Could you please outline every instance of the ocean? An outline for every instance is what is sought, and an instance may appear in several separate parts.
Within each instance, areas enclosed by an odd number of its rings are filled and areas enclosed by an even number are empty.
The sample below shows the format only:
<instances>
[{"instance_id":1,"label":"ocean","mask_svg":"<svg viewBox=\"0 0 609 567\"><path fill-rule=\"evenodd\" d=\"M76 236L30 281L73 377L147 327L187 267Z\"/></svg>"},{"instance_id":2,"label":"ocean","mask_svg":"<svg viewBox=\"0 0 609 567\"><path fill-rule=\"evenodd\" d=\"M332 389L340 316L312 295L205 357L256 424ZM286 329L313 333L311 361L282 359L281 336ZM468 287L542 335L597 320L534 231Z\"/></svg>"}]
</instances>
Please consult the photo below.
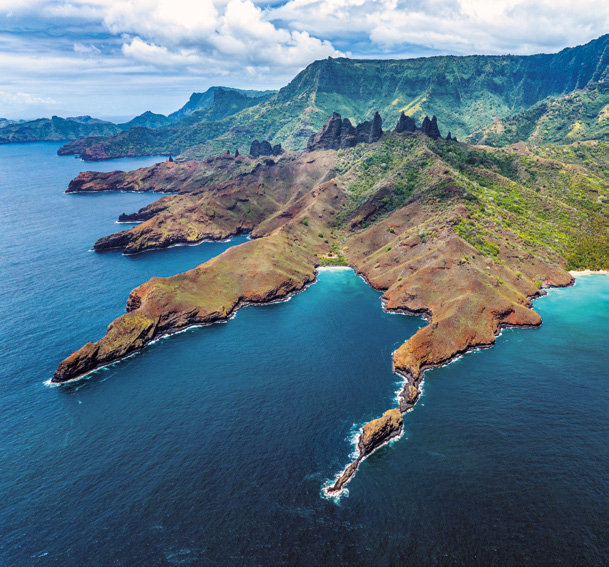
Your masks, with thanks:
<instances>
[{"instance_id":1,"label":"ocean","mask_svg":"<svg viewBox=\"0 0 609 567\"><path fill-rule=\"evenodd\" d=\"M170 275L196 266L246 238L123 256L120 252L91 253L96 238L127 227L114 223L121 212L133 212L159 196L147 194L64 195L68 182L82 170L135 169L163 158L135 158L88 164L72 157L57 157L58 142L0 146L0 344L2 359L0 378L0 564L9 566L68 565L498 565L601 565L609 563L609 276L582 276L573 288L555 289L534 303L545 323L538 329L506 329L493 348L466 355L454 363L427 373L420 402L405 418L404 436L365 459L342 499L325 499L320 489L349 463L359 426L395 405L400 380L391 369L391 353L425 322L419 318L382 312L380 296L350 270L323 270L316 283L287 302L243 309L230 322L188 331L157 342L135 356L63 388L45 385L61 360L87 341L99 339L112 319L124 312L128 291L155 275Z\"/></svg>"}]
</instances>

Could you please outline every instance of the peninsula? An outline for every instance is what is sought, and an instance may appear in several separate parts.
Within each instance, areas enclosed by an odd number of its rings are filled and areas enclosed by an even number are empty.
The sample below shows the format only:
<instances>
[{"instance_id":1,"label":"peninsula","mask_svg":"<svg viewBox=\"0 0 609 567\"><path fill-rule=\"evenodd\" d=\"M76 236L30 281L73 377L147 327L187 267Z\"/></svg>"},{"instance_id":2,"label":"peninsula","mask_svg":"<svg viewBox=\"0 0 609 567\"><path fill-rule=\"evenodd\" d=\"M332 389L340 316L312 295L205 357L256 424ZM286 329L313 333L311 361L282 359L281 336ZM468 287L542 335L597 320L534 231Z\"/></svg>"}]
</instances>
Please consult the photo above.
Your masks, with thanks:
<instances>
[{"instance_id":1,"label":"peninsula","mask_svg":"<svg viewBox=\"0 0 609 567\"><path fill-rule=\"evenodd\" d=\"M492 345L502 327L535 327L542 323L530 302L546 288L573 284L568 268L597 267L580 263L604 262L604 248L590 243L590 234L607 235L607 219L601 211L608 198L607 142L592 141L548 149L520 143L502 148L469 145L440 134L441 119L426 117L419 125L401 113L393 130L383 131L380 114L355 126L335 112L309 139L303 151L274 150L271 155L259 155L264 142L255 145L254 155L221 154L199 161L169 161L133 172L83 173L70 183L68 193L121 190L172 193L134 213L126 213L120 217L139 224L95 242L96 251L119 248L130 254L176 245L228 238L246 232L252 238L190 271L170 277L154 278L130 292L125 313L110 324L104 337L88 343L61 362L51 381L57 384L77 379L133 353L160 337L191 327L226 320L243 305L270 302L302 290L316 278L316 268L322 265L349 265L374 288L381 291L386 310L426 316L428 322L393 353L394 370L405 379L396 406L363 427L358 444L359 456L326 491L339 494L365 456L402 432L404 414L417 403L425 370L445 363L468 350Z\"/></svg>"}]
</instances>

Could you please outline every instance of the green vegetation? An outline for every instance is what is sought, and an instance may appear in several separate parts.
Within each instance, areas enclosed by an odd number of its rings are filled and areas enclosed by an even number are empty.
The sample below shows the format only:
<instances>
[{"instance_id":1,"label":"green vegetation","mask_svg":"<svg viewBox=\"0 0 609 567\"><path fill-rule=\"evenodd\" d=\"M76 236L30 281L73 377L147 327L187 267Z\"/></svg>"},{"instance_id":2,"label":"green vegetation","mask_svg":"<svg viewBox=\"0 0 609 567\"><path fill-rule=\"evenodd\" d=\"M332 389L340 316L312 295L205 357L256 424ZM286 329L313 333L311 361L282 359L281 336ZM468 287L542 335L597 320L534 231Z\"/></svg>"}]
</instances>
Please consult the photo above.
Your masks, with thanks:
<instances>
[{"instance_id":1,"label":"green vegetation","mask_svg":"<svg viewBox=\"0 0 609 567\"><path fill-rule=\"evenodd\" d=\"M471 135L467 141L495 146L503 146L521 141L529 141L535 143L567 143L576 141L609 138L609 81L603 81L565 95L551 97L515 115L493 123L482 130Z\"/></svg>"},{"instance_id":2,"label":"green vegetation","mask_svg":"<svg viewBox=\"0 0 609 567\"><path fill-rule=\"evenodd\" d=\"M337 256L332 256L324 257L320 258L320 266L349 266L348 262L342 254Z\"/></svg>"},{"instance_id":3,"label":"green vegetation","mask_svg":"<svg viewBox=\"0 0 609 567\"><path fill-rule=\"evenodd\" d=\"M606 76L605 53L609 45L609 36L604 36L585 45L549 55L519 56L449 56L395 60L378 60L324 59L311 64L278 92L232 114L228 114L220 103L189 119L152 131L143 140L134 133L93 143L102 145L107 155L170 153L189 158L201 158L230 149L247 150L253 139L268 139L272 144L281 143L287 149L303 149L310 135L319 129L334 110L356 123L371 118L377 110L383 118L385 131L393 129L402 110L420 122L424 114L439 116L441 132L445 135L449 130L460 139L489 126L497 117L506 118L528 109L545 98L560 96L596 83ZM231 112L248 101L229 104ZM80 146L74 145L71 150L77 151Z\"/></svg>"},{"instance_id":4,"label":"green vegetation","mask_svg":"<svg viewBox=\"0 0 609 567\"><path fill-rule=\"evenodd\" d=\"M447 143L443 140L433 141L424 136L401 137L391 134L385 136L380 143L372 146L362 145L342 152L338 159L338 167L348 180L349 201L337 216L336 227L346 227L354 223L364 228L380 220L407 203L418 201L439 214L461 201L469 212L454 227L455 232L485 256L497 263L502 244L553 259L566 258L568 267L597 269L607 265L607 241L605 237L609 223L609 142L591 142L522 148L517 151L487 148L477 148L458 143ZM419 236L422 242L433 241L437 234L436 229L420 230ZM395 235L395 228L389 226L388 232Z\"/></svg>"},{"instance_id":5,"label":"green vegetation","mask_svg":"<svg viewBox=\"0 0 609 567\"><path fill-rule=\"evenodd\" d=\"M568 252L566 256L568 269L582 269L600 270L609 268L609 234L608 223L601 223L599 222L594 224L578 238L576 240L572 250Z\"/></svg>"},{"instance_id":6,"label":"green vegetation","mask_svg":"<svg viewBox=\"0 0 609 567\"><path fill-rule=\"evenodd\" d=\"M90 121L81 122L74 119L66 119L54 116L50 119L46 118L23 122L19 122L7 125L0 130L0 143L43 141L57 141L70 140L90 136L111 136L119 132L121 128L113 123L82 117L79 119L89 119Z\"/></svg>"}]
</instances>

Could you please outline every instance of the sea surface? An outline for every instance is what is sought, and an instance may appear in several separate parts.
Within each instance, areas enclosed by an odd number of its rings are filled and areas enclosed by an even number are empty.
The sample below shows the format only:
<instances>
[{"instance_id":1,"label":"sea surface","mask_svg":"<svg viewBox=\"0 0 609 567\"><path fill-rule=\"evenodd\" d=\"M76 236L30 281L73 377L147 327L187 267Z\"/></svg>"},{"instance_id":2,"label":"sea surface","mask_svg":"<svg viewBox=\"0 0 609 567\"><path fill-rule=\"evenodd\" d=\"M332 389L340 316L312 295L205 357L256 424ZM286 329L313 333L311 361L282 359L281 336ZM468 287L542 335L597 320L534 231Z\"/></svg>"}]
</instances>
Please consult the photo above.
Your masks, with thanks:
<instances>
[{"instance_id":1,"label":"sea surface","mask_svg":"<svg viewBox=\"0 0 609 567\"><path fill-rule=\"evenodd\" d=\"M324 499L320 489L348 464L357 427L395 405L399 379L391 372L391 353L424 323L420 318L383 313L379 296L350 270L322 270L316 283L286 303L244 308L229 323L194 329L155 343L139 354L71 386L45 386L60 361L88 340L100 339L111 320L124 312L128 291L155 275L167 276L194 267L245 239L175 248L126 257L118 252L91 253L95 239L120 229L115 218L155 200L157 196L132 194L64 195L69 180L82 170L134 169L163 158L124 159L91 164L54 155L60 143L0 145L0 565L6 566L307 565L605 565L609 563L609 276L584 276L572 288L555 290L534 303L545 323L537 330L506 330L494 346L427 373L421 402L405 418L405 436L366 459L341 500Z\"/></svg>"}]
</instances>

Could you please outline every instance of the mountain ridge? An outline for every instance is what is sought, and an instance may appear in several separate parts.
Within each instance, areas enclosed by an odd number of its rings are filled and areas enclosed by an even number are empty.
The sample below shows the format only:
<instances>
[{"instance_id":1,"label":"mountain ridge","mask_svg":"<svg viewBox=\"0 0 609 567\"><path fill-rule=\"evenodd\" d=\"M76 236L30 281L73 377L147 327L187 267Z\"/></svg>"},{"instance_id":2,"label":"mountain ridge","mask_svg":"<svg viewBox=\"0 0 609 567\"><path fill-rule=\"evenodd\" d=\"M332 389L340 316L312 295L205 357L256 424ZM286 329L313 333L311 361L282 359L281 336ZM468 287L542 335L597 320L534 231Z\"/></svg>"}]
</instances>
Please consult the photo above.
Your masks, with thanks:
<instances>
[{"instance_id":1,"label":"mountain ridge","mask_svg":"<svg viewBox=\"0 0 609 567\"><path fill-rule=\"evenodd\" d=\"M95 155L118 157L123 155L182 154L185 159L198 159L229 149L246 150L252 139L266 139L272 144L280 143L287 149L298 150L304 147L308 138L321 127L327 116L336 112L357 123L369 120L377 110L385 121L394 122L402 111L415 118L434 115L441 116L444 126L461 139L491 124L494 120L508 117L526 109L549 96L557 96L609 78L609 34L581 46L566 48L557 53L522 56L506 55L435 56L412 59L364 60L342 58L329 58L313 62L294 77L290 83L264 101L222 119L188 124L179 123L145 134L150 145L144 147L139 144L140 134L132 139L127 136L79 143L65 149L63 153L78 153L81 148L95 148L89 155L85 152L84 159L97 159Z\"/></svg>"}]
</instances>

